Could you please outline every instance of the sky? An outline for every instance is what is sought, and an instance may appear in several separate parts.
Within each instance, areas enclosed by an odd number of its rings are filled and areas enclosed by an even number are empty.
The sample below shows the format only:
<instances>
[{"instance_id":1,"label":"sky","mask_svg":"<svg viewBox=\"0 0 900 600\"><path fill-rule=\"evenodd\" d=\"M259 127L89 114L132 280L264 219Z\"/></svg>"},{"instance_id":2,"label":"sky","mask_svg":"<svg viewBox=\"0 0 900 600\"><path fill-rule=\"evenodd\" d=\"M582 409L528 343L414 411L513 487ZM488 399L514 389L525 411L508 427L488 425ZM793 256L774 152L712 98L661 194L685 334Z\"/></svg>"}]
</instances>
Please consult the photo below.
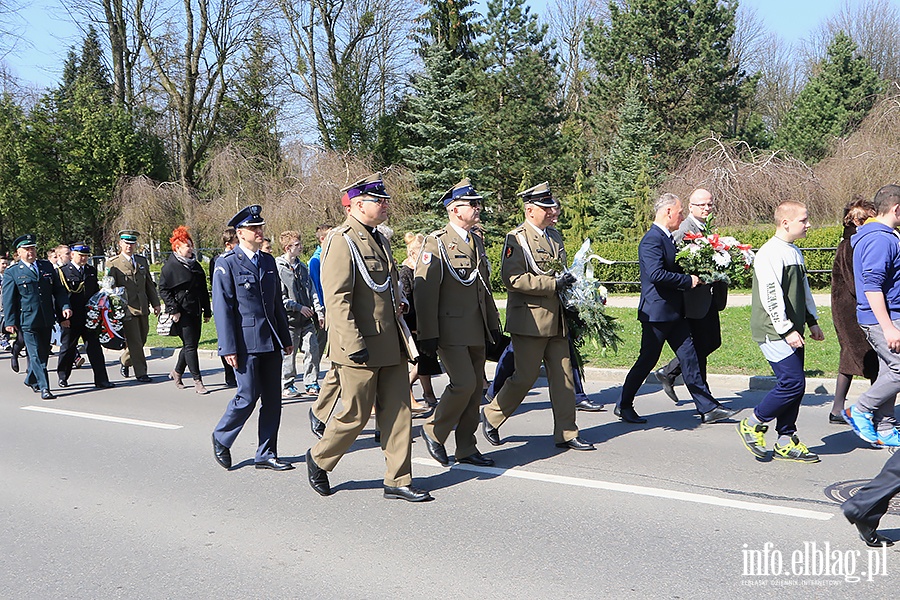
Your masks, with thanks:
<instances>
[{"instance_id":1,"label":"sky","mask_svg":"<svg viewBox=\"0 0 900 600\"><path fill-rule=\"evenodd\" d=\"M69 47L80 46L81 33L64 9L61 0L18 0L28 5L20 11L14 29L21 32L23 40L12 54L6 57L5 61L12 74L25 85L43 88L54 86L59 82L63 63ZM807 37L829 16L836 13L845 0L743 0L742 4L755 8L758 16L769 30L776 33L788 42L795 43ZM540 14L545 10L548 0L531 1L535 13Z\"/></svg>"}]
</instances>

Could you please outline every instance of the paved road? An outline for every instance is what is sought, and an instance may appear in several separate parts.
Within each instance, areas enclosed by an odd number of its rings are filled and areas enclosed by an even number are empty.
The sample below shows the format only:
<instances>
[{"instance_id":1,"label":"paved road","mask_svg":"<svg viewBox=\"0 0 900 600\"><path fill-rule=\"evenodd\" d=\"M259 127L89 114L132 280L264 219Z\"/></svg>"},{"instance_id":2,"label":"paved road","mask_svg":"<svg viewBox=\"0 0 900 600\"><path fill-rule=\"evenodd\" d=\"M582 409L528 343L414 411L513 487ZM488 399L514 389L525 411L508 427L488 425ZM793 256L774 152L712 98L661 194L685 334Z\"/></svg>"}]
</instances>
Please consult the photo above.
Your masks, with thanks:
<instances>
[{"instance_id":1,"label":"paved road","mask_svg":"<svg viewBox=\"0 0 900 600\"><path fill-rule=\"evenodd\" d=\"M436 501L421 506L381 499L382 458L368 428L330 478L337 493L321 499L306 484L303 456L313 439L307 428L308 400L286 402L279 451L299 468L286 474L253 470L254 418L232 449L238 468L228 473L214 463L208 436L231 395L218 384L223 378L217 360L202 359L212 394L202 398L157 376L157 383L96 391L85 384L90 372L79 369L56 401L41 402L8 367L8 354L0 358L0 454L2 526L0 585L2 598L313 598L358 599L408 597L455 598L697 598L744 597L846 598L849 593L882 598L893 592L900 563L896 549L884 553L886 573L852 583L837 575L745 576L745 556L767 549L768 563L790 570L797 551L802 572L804 546L821 551L828 543L832 561L857 575L869 569L866 549L822 490L834 482L873 477L888 454L863 448L845 428L826 425L830 395L808 395L799 420L802 438L824 458L819 465L756 462L740 444L732 424L700 425L689 404L673 405L656 386L646 385L636 407L651 420L639 428L620 423L608 412L578 415L584 437L599 444L596 453L562 452L553 447L546 384L542 381L500 433L507 442L498 449L479 443L497 462L496 469L443 468L430 460L422 442L413 444L415 483L432 491ZM762 392L716 386L713 392L737 407L753 407ZM619 395L615 383L589 380L587 391L610 403ZM175 359L151 359L150 374L168 373ZM900 516L885 517L885 532L900 538ZM760 593L759 586L796 588Z\"/></svg>"}]
</instances>

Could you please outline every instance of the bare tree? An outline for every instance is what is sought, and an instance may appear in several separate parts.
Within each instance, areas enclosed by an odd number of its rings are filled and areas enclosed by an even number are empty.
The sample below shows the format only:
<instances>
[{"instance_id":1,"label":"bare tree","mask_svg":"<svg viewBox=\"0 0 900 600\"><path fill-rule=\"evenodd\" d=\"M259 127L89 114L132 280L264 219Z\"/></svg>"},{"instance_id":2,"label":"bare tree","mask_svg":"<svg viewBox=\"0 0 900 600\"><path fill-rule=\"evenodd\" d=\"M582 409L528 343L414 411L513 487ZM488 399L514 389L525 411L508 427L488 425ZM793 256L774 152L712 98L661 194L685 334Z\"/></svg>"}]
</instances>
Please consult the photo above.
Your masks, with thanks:
<instances>
[{"instance_id":1,"label":"bare tree","mask_svg":"<svg viewBox=\"0 0 900 600\"><path fill-rule=\"evenodd\" d=\"M600 21L608 18L608 3L601 0L555 0L548 8L546 15L550 35L558 44L562 74L561 87L567 110L571 112L580 112L582 102L586 94L585 84L593 75L592 65L585 57L583 45L585 33L590 21Z\"/></svg>"},{"instance_id":2,"label":"bare tree","mask_svg":"<svg viewBox=\"0 0 900 600\"><path fill-rule=\"evenodd\" d=\"M775 34L771 34L763 41L761 55L765 57L759 66L761 75L757 88L755 101L756 107L770 131L776 131L780 126L785 115L789 111L806 80L802 66L799 62L794 48Z\"/></svg>"},{"instance_id":3,"label":"bare tree","mask_svg":"<svg viewBox=\"0 0 900 600\"><path fill-rule=\"evenodd\" d=\"M359 145L367 127L371 127L377 118L387 110L388 105L404 78L413 59L408 34L412 26L415 3L411 0L275 0L281 12L284 31L281 50L287 70L287 80L291 91L300 96L312 112L316 129L324 146L330 149L346 150Z\"/></svg>"},{"instance_id":4,"label":"bare tree","mask_svg":"<svg viewBox=\"0 0 900 600\"><path fill-rule=\"evenodd\" d=\"M900 7L895 0L845 0L838 12L824 21L805 43L802 49L807 61L807 68L814 70L825 56L827 47L837 32L842 31L848 34L857 45L857 51L868 60L880 77L893 81L900 81L900 46L896 39L896 33L900 28Z\"/></svg>"},{"instance_id":5,"label":"bare tree","mask_svg":"<svg viewBox=\"0 0 900 600\"><path fill-rule=\"evenodd\" d=\"M135 0L133 16L137 39L152 68L157 82L166 95L173 114L178 172L183 188L195 187L196 181L195 171L213 139L220 108L235 67L232 60L248 43L254 24L264 17L261 4L255 0L185 0L181 3Z\"/></svg>"}]
</instances>

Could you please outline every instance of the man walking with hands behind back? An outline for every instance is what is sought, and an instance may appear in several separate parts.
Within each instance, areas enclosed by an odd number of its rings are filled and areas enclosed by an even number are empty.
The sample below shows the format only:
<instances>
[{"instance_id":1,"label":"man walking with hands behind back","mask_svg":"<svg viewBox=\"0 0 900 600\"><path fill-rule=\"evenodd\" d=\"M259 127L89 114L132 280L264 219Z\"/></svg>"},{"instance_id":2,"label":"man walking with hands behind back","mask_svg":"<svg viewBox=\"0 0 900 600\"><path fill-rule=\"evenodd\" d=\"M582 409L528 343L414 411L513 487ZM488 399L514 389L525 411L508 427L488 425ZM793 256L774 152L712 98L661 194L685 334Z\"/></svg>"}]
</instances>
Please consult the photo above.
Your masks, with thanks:
<instances>
[{"instance_id":1,"label":"man walking with hands behind back","mask_svg":"<svg viewBox=\"0 0 900 600\"><path fill-rule=\"evenodd\" d=\"M237 230L240 245L217 258L213 280L213 305L218 342L218 352L235 371L237 390L211 436L216 460L223 468L231 469L230 449L246 421L254 411L257 401L261 401L258 429L259 444L255 459L255 468L282 471L294 469L292 464L278 460L277 442L281 416L281 376L282 356L293 352L275 259L269 254L261 251L264 221L259 204L242 209L228 224Z\"/></svg>"}]
</instances>

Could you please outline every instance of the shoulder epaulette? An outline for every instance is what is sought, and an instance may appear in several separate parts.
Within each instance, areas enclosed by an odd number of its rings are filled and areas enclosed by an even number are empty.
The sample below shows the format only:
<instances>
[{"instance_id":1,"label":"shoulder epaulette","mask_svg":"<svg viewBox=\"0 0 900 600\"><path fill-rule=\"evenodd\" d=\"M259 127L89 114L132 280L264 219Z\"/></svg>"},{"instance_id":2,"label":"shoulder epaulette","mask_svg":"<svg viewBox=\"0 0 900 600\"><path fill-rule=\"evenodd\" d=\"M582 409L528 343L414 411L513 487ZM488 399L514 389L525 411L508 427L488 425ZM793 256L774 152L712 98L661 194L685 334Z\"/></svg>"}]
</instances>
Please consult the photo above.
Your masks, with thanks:
<instances>
[{"instance_id":1,"label":"shoulder epaulette","mask_svg":"<svg viewBox=\"0 0 900 600\"><path fill-rule=\"evenodd\" d=\"M448 233L446 229L440 229L433 231L430 235L433 237L439 237L447 234Z\"/></svg>"},{"instance_id":2,"label":"shoulder epaulette","mask_svg":"<svg viewBox=\"0 0 900 600\"><path fill-rule=\"evenodd\" d=\"M232 249L224 251L224 252L218 255L217 260L220 258L224 258L230 256L234 254L235 251L232 247Z\"/></svg>"}]
</instances>

